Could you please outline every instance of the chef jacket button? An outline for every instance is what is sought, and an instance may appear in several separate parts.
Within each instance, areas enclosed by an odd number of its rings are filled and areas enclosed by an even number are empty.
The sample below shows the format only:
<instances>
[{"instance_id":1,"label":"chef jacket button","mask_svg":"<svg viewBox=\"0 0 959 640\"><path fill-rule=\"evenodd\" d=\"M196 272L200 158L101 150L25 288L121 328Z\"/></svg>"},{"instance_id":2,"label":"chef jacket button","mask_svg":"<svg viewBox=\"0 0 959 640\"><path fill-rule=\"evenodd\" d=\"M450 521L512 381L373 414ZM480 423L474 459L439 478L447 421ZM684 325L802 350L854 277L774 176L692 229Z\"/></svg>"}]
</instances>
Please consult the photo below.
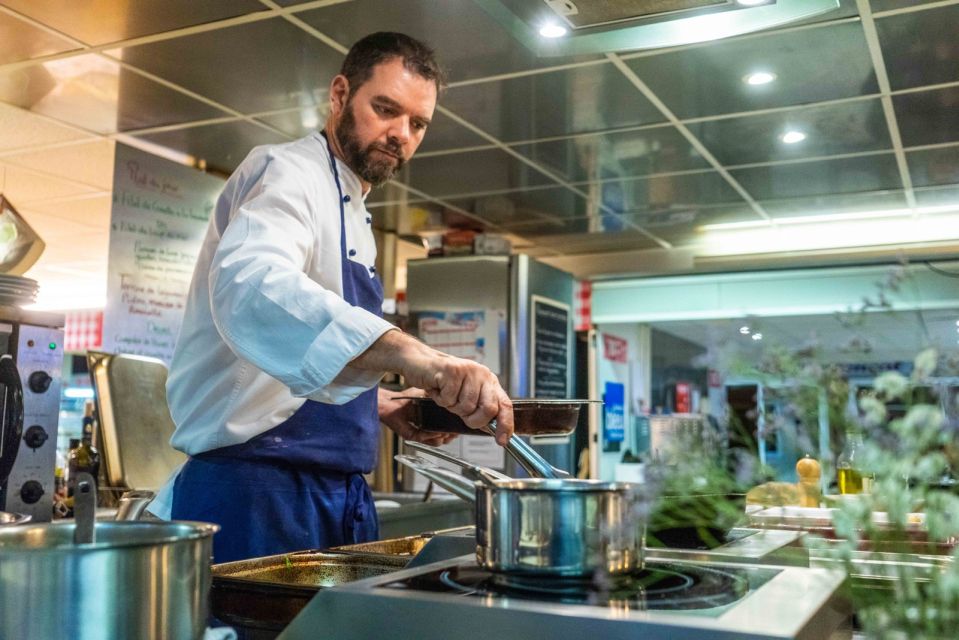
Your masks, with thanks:
<instances>
[{"instance_id":1,"label":"chef jacket button","mask_svg":"<svg viewBox=\"0 0 959 640\"><path fill-rule=\"evenodd\" d=\"M355 249L351 249L348 251L348 255L351 256L355 256L357 252L356 251Z\"/></svg>"},{"instance_id":2,"label":"chef jacket button","mask_svg":"<svg viewBox=\"0 0 959 640\"><path fill-rule=\"evenodd\" d=\"M350 202L351 200L351 196L347 194L343 196L343 202L346 203Z\"/></svg>"},{"instance_id":3,"label":"chef jacket button","mask_svg":"<svg viewBox=\"0 0 959 640\"><path fill-rule=\"evenodd\" d=\"M376 270L374 266L370 266L369 269L370 273L375 273Z\"/></svg>"},{"instance_id":4,"label":"chef jacket button","mask_svg":"<svg viewBox=\"0 0 959 640\"><path fill-rule=\"evenodd\" d=\"M372 220L372 218L368 216L366 218L366 222L367 224L371 224Z\"/></svg>"}]
</instances>

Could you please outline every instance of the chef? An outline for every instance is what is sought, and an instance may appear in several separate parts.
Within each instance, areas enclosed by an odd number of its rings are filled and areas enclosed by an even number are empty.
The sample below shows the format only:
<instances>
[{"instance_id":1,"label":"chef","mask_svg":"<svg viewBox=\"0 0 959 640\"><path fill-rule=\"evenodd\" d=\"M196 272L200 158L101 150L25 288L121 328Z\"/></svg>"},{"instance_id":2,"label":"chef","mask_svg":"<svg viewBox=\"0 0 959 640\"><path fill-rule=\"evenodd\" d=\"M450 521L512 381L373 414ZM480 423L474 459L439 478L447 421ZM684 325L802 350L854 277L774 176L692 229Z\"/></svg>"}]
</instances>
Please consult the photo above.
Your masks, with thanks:
<instances>
[{"instance_id":1,"label":"chef","mask_svg":"<svg viewBox=\"0 0 959 640\"><path fill-rule=\"evenodd\" d=\"M385 183L410 159L424 138L443 82L431 48L401 33L375 33L354 44L329 89L329 117L323 130L291 143L256 147L231 176L217 202L197 262L167 385L168 400L176 428L171 443L190 457L161 491L151 510L160 517L211 522L222 526L214 541L215 562L365 541L377 538L377 521L370 490L362 476L376 465L380 421L405 438L438 444L451 436L420 433L409 425L407 403L376 387L385 372L400 373L421 394L427 394L477 428L497 419L501 446L513 431L512 405L496 377L483 365L437 352L381 319L382 287L374 268L375 245L365 199L371 188Z\"/></svg>"}]
</instances>

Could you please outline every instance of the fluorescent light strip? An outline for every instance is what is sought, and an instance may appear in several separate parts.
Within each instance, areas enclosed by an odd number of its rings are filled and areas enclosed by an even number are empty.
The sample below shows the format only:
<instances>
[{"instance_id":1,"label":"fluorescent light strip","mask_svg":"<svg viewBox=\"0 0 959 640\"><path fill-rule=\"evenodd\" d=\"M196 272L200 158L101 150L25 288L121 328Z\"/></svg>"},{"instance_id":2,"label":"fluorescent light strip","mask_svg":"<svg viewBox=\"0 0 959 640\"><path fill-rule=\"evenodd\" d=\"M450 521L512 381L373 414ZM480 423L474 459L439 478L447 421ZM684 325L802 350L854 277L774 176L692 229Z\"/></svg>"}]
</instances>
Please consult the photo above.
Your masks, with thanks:
<instances>
[{"instance_id":1,"label":"fluorescent light strip","mask_svg":"<svg viewBox=\"0 0 959 640\"><path fill-rule=\"evenodd\" d=\"M875 211L869 211L835 214L829 214L775 218L770 221L755 220L727 223L720 223L705 225L697 228L701 231L715 231L741 229L762 228L780 225L788 225L866 219L887 218L917 215L934 215L959 211L959 204L919 207L912 209L906 208Z\"/></svg>"}]
</instances>

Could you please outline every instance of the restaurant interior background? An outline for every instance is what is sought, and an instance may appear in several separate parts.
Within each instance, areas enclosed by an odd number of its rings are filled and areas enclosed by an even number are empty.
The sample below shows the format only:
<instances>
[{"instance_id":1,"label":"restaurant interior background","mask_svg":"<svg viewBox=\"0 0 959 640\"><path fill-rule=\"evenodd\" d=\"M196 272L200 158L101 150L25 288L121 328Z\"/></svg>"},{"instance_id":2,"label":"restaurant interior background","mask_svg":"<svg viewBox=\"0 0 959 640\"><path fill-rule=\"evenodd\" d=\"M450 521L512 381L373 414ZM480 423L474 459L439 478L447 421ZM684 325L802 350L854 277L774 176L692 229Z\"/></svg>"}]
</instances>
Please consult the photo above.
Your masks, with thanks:
<instances>
[{"instance_id":1,"label":"restaurant interior background","mask_svg":"<svg viewBox=\"0 0 959 640\"><path fill-rule=\"evenodd\" d=\"M224 178L254 145L286 142L307 134L324 123L328 85L350 43L374 30L399 30L432 43L449 71L450 83L419 153L396 180L368 197L389 299L405 289L407 260L425 257L424 238L463 228L506 236L514 253L525 253L591 284L592 335L580 334L578 346L592 341L591 361L580 353L580 372L595 367L591 390L581 374L576 390L598 397L609 382L624 384L623 430L609 439L595 420L592 475L613 478L627 448L640 446L640 417L647 412L704 411L723 417L727 387L755 384L714 367L710 354L739 343L746 355L771 342L797 348L817 336L833 360L865 380L878 371L903 368L924 346L955 353L959 336L958 262L959 230L959 1L840 0L832 11L754 33L647 50L603 51L559 43L554 55L539 55L542 3L516 0L204 0L94 0L90 2L0 0L0 192L46 243L46 251L26 275L41 283L37 308L68 311L68 322L92 318L92 337L73 351L99 346L97 314L108 301L108 261L117 149L129 147ZM909 286L891 300L896 312L871 313L863 327L849 328L836 314L858 306L897 267L908 273ZM67 360L60 440L78 436L81 403L91 392L82 357ZM504 27L506 13L526 22Z\"/></svg>"}]
</instances>

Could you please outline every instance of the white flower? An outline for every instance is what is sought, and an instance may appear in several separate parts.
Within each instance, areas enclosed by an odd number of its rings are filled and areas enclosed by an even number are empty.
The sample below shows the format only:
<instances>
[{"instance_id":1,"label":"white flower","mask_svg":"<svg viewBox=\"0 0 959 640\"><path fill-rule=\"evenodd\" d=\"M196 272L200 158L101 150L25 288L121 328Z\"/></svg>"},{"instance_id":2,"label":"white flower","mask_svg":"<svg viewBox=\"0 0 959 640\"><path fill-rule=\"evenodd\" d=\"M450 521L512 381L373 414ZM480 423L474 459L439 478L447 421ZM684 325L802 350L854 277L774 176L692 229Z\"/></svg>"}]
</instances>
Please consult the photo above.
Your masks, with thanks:
<instances>
[{"instance_id":1,"label":"white flower","mask_svg":"<svg viewBox=\"0 0 959 640\"><path fill-rule=\"evenodd\" d=\"M887 414L885 404L873 396L863 396L859 401L859 405L862 412L864 421L867 426L876 426L882 424L885 420Z\"/></svg>"},{"instance_id":2,"label":"white flower","mask_svg":"<svg viewBox=\"0 0 959 640\"><path fill-rule=\"evenodd\" d=\"M932 375L936 369L938 357L936 349L932 348L928 348L919 353L914 360L914 369L912 375L914 380L922 380Z\"/></svg>"},{"instance_id":3,"label":"white flower","mask_svg":"<svg viewBox=\"0 0 959 640\"><path fill-rule=\"evenodd\" d=\"M907 379L896 371L888 371L881 374L875 379L874 384L877 393L887 401L902 398L909 387L909 383Z\"/></svg>"}]
</instances>

